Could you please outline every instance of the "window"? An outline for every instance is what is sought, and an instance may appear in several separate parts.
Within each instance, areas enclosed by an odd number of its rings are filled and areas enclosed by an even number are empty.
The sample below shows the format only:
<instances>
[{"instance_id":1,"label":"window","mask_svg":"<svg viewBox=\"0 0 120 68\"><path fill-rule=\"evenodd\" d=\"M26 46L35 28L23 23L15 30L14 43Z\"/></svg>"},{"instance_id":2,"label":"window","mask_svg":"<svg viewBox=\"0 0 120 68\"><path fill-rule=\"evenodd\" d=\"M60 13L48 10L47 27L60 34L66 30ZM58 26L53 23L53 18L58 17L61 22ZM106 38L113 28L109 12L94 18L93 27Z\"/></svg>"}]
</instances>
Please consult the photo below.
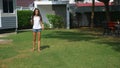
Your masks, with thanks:
<instances>
[{"instance_id":1,"label":"window","mask_svg":"<svg viewBox=\"0 0 120 68\"><path fill-rule=\"evenodd\" d=\"M13 13L13 0L3 0L3 12L6 13Z\"/></svg>"}]
</instances>

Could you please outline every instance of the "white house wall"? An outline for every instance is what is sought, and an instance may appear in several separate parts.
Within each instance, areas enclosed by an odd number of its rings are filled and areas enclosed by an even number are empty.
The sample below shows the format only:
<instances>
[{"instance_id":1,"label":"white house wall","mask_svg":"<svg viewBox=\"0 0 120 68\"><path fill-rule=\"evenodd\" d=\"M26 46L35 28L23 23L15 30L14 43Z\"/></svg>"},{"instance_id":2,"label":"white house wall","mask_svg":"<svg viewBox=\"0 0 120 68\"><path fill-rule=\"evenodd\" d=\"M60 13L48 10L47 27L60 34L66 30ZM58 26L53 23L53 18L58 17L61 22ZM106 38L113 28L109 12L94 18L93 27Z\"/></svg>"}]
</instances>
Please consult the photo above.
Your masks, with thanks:
<instances>
[{"instance_id":1,"label":"white house wall","mask_svg":"<svg viewBox=\"0 0 120 68\"><path fill-rule=\"evenodd\" d=\"M61 1L57 2L58 1L35 1L34 4L35 8L39 8L42 16L43 18L43 22L49 23L49 22L46 16L48 14L53 14L58 15L63 17L65 24L66 25L67 25L66 22L67 22L67 18L66 11L67 13L66 9L67 3L70 3L68 2L64 1L66 2Z\"/></svg>"},{"instance_id":2,"label":"white house wall","mask_svg":"<svg viewBox=\"0 0 120 68\"><path fill-rule=\"evenodd\" d=\"M49 22L46 16L48 14L55 14L63 17L63 18L66 23L66 5L39 5L38 7L40 10L41 14L43 18L43 21L47 23L49 23ZM61 10L62 10L62 11L61 12Z\"/></svg>"},{"instance_id":3,"label":"white house wall","mask_svg":"<svg viewBox=\"0 0 120 68\"><path fill-rule=\"evenodd\" d=\"M53 1L69 1L69 3L75 3L75 0L50 0ZM49 0L40 0L41 1L51 1ZM39 1L37 0L35 0L37 1Z\"/></svg>"}]
</instances>

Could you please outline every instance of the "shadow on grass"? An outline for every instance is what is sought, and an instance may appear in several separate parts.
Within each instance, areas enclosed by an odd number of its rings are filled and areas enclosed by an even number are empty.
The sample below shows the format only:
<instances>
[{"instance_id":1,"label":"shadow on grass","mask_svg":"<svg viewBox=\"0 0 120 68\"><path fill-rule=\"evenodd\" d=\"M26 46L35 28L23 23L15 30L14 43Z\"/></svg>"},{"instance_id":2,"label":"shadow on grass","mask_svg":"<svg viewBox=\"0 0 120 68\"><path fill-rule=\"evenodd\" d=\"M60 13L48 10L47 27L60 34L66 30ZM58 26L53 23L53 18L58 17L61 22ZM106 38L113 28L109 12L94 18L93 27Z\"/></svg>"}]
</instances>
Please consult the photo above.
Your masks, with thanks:
<instances>
[{"instance_id":1,"label":"shadow on grass","mask_svg":"<svg viewBox=\"0 0 120 68\"><path fill-rule=\"evenodd\" d=\"M51 48L50 47L49 45L43 45L45 46L41 46L40 49L43 50L47 48Z\"/></svg>"},{"instance_id":2,"label":"shadow on grass","mask_svg":"<svg viewBox=\"0 0 120 68\"><path fill-rule=\"evenodd\" d=\"M17 34L18 33L29 32L33 30L29 29L25 29L23 30L18 30Z\"/></svg>"},{"instance_id":3,"label":"shadow on grass","mask_svg":"<svg viewBox=\"0 0 120 68\"><path fill-rule=\"evenodd\" d=\"M64 31L55 31L51 34L47 34L42 36L44 38L55 38L62 39L70 41L81 41L82 40L87 41L99 38L97 36L96 38L97 34L96 36L94 35L93 35L89 33L76 32Z\"/></svg>"},{"instance_id":4,"label":"shadow on grass","mask_svg":"<svg viewBox=\"0 0 120 68\"><path fill-rule=\"evenodd\" d=\"M112 46L113 50L120 52L120 42L118 41L113 40L115 39L108 40L110 41L106 40L108 41L104 40L105 39L108 37L104 38L106 37L102 38L104 36L100 36L102 35L98 33L97 35L97 33L87 32L81 32L77 31L79 32L69 31L55 31L53 32L51 33L53 34L49 33L51 34L46 34L41 37L46 38L56 38L71 41L69 42L74 41L72 42L77 41L90 41L94 40L96 42L94 43L103 44L107 44L108 46ZM101 39L103 40L100 40Z\"/></svg>"},{"instance_id":5,"label":"shadow on grass","mask_svg":"<svg viewBox=\"0 0 120 68\"><path fill-rule=\"evenodd\" d=\"M107 45L112 47L113 50L120 52L120 42L118 41L105 41L103 42L98 42L96 43L103 44L107 44Z\"/></svg>"},{"instance_id":6,"label":"shadow on grass","mask_svg":"<svg viewBox=\"0 0 120 68\"><path fill-rule=\"evenodd\" d=\"M15 32L15 29L1 29L0 32L0 34L11 33Z\"/></svg>"},{"instance_id":7,"label":"shadow on grass","mask_svg":"<svg viewBox=\"0 0 120 68\"><path fill-rule=\"evenodd\" d=\"M107 42L105 43L111 46L112 46L113 49L120 52L120 42Z\"/></svg>"}]
</instances>

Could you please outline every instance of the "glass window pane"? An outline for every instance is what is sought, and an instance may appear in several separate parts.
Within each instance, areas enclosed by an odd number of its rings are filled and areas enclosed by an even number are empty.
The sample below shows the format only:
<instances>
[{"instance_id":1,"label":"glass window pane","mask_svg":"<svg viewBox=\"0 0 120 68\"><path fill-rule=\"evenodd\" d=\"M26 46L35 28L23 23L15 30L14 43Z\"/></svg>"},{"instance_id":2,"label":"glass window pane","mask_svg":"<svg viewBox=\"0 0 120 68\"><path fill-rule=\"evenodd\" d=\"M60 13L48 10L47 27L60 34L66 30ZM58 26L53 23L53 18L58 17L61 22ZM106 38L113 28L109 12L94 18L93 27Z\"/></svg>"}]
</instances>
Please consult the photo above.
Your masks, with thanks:
<instances>
[{"instance_id":1,"label":"glass window pane","mask_svg":"<svg viewBox=\"0 0 120 68\"><path fill-rule=\"evenodd\" d=\"M8 0L3 0L3 11L4 13L8 13Z\"/></svg>"},{"instance_id":2,"label":"glass window pane","mask_svg":"<svg viewBox=\"0 0 120 68\"><path fill-rule=\"evenodd\" d=\"M9 0L9 13L13 13L13 0Z\"/></svg>"}]
</instances>

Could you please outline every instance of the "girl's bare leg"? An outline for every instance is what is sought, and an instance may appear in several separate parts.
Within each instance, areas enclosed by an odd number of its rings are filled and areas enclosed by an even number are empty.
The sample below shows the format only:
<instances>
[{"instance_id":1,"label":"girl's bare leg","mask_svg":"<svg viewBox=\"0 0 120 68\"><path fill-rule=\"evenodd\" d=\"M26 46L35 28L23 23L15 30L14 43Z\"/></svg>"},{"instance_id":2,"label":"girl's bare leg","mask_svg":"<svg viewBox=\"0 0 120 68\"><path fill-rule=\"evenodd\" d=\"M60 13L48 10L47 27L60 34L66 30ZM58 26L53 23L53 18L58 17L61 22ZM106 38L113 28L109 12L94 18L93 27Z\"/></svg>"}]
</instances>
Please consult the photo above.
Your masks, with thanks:
<instances>
[{"instance_id":1,"label":"girl's bare leg","mask_svg":"<svg viewBox=\"0 0 120 68\"><path fill-rule=\"evenodd\" d=\"M41 39L41 34L42 33L38 32L38 50L40 53L40 49Z\"/></svg>"},{"instance_id":2,"label":"girl's bare leg","mask_svg":"<svg viewBox=\"0 0 120 68\"><path fill-rule=\"evenodd\" d=\"M33 32L33 50L32 48L33 52L35 50L36 42L36 32Z\"/></svg>"}]
</instances>

